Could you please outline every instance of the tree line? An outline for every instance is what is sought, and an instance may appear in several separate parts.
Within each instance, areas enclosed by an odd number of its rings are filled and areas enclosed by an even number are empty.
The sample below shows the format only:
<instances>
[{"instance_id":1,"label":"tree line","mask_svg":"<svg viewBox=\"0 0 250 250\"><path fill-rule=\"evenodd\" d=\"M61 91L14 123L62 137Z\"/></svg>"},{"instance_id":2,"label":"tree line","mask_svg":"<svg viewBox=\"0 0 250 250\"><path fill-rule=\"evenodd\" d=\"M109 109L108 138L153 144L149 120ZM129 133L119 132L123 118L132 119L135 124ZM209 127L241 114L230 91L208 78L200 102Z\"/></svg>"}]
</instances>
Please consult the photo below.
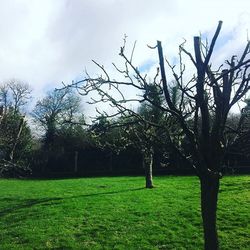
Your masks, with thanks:
<instances>
[{"instance_id":1,"label":"tree line","mask_svg":"<svg viewBox=\"0 0 250 250\"><path fill-rule=\"evenodd\" d=\"M143 104L138 107L137 113L138 117L129 115L109 120L105 115L99 115L92 124L86 124L80 96L71 88L49 91L43 99L37 101L32 111L27 114L27 105L32 96L32 92L28 85L18 80L12 80L6 83L1 84L0 91L0 132L1 176L11 177L26 176L32 175L37 177L56 176L88 175L103 174L144 174L146 164L153 165L152 159L148 159L149 163L144 160L153 156L151 145L154 145L155 169L162 170L164 163L163 159L170 151L160 150L160 137L164 136L163 131L157 131L137 118L144 117L156 122L163 118L162 114L149 105ZM177 167L176 162L171 165Z\"/></svg>"},{"instance_id":2,"label":"tree line","mask_svg":"<svg viewBox=\"0 0 250 250\"><path fill-rule=\"evenodd\" d=\"M146 187L153 187L153 169L156 174L194 174L195 172L190 164L176 149L174 145L179 144L185 149L186 138L182 135L181 130L175 118L166 114L151 103L142 102L133 113L126 112L121 116L110 119L107 114L99 114L91 124L86 124L80 96L71 88L49 91L43 99L37 101L36 105L28 115L25 111L28 101L32 98L32 93L28 85L17 80L12 80L0 86L1 105L0 112L0 142L1 176L31 176L41 177L100 175L137 174L146 174ZM160 105L164 103L163 96L157 94L159 89L153 84L149 84L147 92L151 101ZM228 171L236 165L244 163L243 154L238 157L230 154L225 157L224 165L229 166ZM171 99L176 106L181 100L181 91L176 83L172 83L170 87ZM243 132L241 139L235 140L233 136L230 143L235 147L245 150L244 155L248 155L247 147L237 145L243 142L242 138L247 138ZM238 114L230 117L228 124L236 130L239 122L244 115ZM250 108L248 104L244 110ZM31 122L35 125L30 127ZM248 131L246 125L244 129Z\"/></svg>"}]
</instances>

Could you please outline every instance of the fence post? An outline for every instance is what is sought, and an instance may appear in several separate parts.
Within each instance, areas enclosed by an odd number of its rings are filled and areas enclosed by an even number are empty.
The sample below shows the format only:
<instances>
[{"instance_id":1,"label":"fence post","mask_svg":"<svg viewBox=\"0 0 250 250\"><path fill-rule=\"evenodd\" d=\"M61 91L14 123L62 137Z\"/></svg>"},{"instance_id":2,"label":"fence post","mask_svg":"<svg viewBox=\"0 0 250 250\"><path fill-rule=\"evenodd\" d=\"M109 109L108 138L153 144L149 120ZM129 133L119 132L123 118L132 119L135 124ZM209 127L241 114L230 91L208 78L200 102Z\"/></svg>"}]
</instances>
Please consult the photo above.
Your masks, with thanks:
<instances>
[{"instance_id":1,"label":"fence post","mask_svg":"<svg viewBox=\"0 0 250 250\"><path fill-rule=\"evenodd\" d=\"M75 151L74 160L74 173L77 173L78 171L78 151Z\"/></svg>"}]
</instances>

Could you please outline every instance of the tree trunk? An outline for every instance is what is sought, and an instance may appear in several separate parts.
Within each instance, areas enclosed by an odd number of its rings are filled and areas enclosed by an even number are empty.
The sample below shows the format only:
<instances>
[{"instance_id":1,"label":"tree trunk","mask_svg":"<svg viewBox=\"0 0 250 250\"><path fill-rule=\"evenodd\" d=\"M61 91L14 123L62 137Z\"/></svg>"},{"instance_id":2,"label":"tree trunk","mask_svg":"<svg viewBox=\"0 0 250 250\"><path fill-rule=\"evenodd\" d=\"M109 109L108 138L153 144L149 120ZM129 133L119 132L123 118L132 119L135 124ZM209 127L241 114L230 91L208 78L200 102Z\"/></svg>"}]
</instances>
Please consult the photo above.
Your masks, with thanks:
<instances>
[{"instance_id":1,"label":"tree trunk","mask_svg":"<svg viewBox=\"0 0 250 250\"><path fill-rule=\"evenodd\" d=\"M143 156L143 166L145 170L145 176L146 184L146 188L152 188L154 187L153 184L152 165L153 167L153 153L151 152L147 154L144 153Z\"/></svg>"},{"instance_id":2,"label":"tree trunk","mask_svg":"<svg viewBox=\"0 0 250 250\"><path fill-rule=\"evenodd\" d=\"M17 133L14 138L14 142L13 143L12 148L9 154L9 160L12 161L13 161L15 150L17 145L22 132L23 127L24 123L24 118L23 116L20 120L19 126L17 132Z\"/></svg>"},{"instance_id":3,"label":"tree trunk","mask_svg":"<svg viewBox=\"0 0 250 250\"><path fill-rule=\"evenodd\" d=\"M216 224L216 219L217 205L219 186L219 176L212 176L208 175L200 178L201 190L201 208L203 224L204 236L204 249L207 250L217 250L219 246L218 245L218 240Z\"/></svg>"}]
</instances>

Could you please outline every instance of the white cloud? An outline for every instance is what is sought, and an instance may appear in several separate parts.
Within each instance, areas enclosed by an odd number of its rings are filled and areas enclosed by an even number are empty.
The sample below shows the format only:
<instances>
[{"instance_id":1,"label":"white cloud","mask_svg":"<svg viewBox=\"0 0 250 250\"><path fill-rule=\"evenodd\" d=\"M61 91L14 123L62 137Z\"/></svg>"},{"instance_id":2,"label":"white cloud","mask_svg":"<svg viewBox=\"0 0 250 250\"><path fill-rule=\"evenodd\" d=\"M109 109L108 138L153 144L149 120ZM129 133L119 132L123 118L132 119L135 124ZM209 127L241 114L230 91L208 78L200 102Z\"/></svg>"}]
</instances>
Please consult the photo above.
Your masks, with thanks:
<instances>
[{"instance_id":1,"label":"white cloud","mask_svg":"<svg viewBox=\"0 0 250 250\"><path fill-rule=\"evenodd\" d=\"M210 37L220 19L224 21L220 38L231 39L222 42L223 46L218 48L219 54L217 61L226 59L224 54L237 52L245 44L250 21L250 2L246 0L230 1L220 0L179 0L175 1L169 0L83 0L42 0L0 0L0 33L1 37L0 44L0 82L15 77L30 83L35 91L35 95L39 96L45 89L60 85L62 81L69 83L73 79L82 75L85 67L93 74L96 69L91 62L92 58L110 67L112 61L118 61L119 48L122 44L123 35L127 33L130 46L137 40L137 46L135 60L139 65L156 59L155 51L147 49L147 44L155 45L157 39L162 40L166 55L171 58L177 53L178 45L186 38L190 49L192 49L192 37L200 32Z\"/></svg>"}]
</instances>

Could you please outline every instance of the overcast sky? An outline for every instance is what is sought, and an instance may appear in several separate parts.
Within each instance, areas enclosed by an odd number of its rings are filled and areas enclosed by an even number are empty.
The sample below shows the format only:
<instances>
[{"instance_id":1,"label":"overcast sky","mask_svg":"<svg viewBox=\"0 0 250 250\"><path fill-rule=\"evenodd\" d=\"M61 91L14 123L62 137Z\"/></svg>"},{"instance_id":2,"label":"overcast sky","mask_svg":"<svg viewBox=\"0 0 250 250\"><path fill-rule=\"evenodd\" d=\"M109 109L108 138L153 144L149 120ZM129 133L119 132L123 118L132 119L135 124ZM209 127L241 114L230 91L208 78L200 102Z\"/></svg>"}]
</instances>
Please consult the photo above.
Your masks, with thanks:
<instances>
[{"instance_id":1,"label":"overcast sky","mask_svg":"<svg viewBox=\"0 0 250 250\"><path fill-rule=\"evenodd\" d=\"M186 38L192 46L192 37L200 33L209 37L215 29L219 20L223 20L223 27L217 49L221 55L215 59L224 61L226 53L235 53L246 44L247 36L247 29L250 33L250 0L244 0L159 0L0 0L0 83L12 78L16 78L29 83L33 87L36 97L50 88L59 87L61 82L69 83L74 79L82 77L85 67L94 75L95 69L91 61L93 59L108 66L119 57L118 53L125 33L128 37L128 43L132 44L137 39L136 61L141 68L148 68L151 64L153 51L147 48L146 44L155 45L157 40L162 40L166 54L172 58L176 52L180 43Z\"/></svg>"}]
</instances>

